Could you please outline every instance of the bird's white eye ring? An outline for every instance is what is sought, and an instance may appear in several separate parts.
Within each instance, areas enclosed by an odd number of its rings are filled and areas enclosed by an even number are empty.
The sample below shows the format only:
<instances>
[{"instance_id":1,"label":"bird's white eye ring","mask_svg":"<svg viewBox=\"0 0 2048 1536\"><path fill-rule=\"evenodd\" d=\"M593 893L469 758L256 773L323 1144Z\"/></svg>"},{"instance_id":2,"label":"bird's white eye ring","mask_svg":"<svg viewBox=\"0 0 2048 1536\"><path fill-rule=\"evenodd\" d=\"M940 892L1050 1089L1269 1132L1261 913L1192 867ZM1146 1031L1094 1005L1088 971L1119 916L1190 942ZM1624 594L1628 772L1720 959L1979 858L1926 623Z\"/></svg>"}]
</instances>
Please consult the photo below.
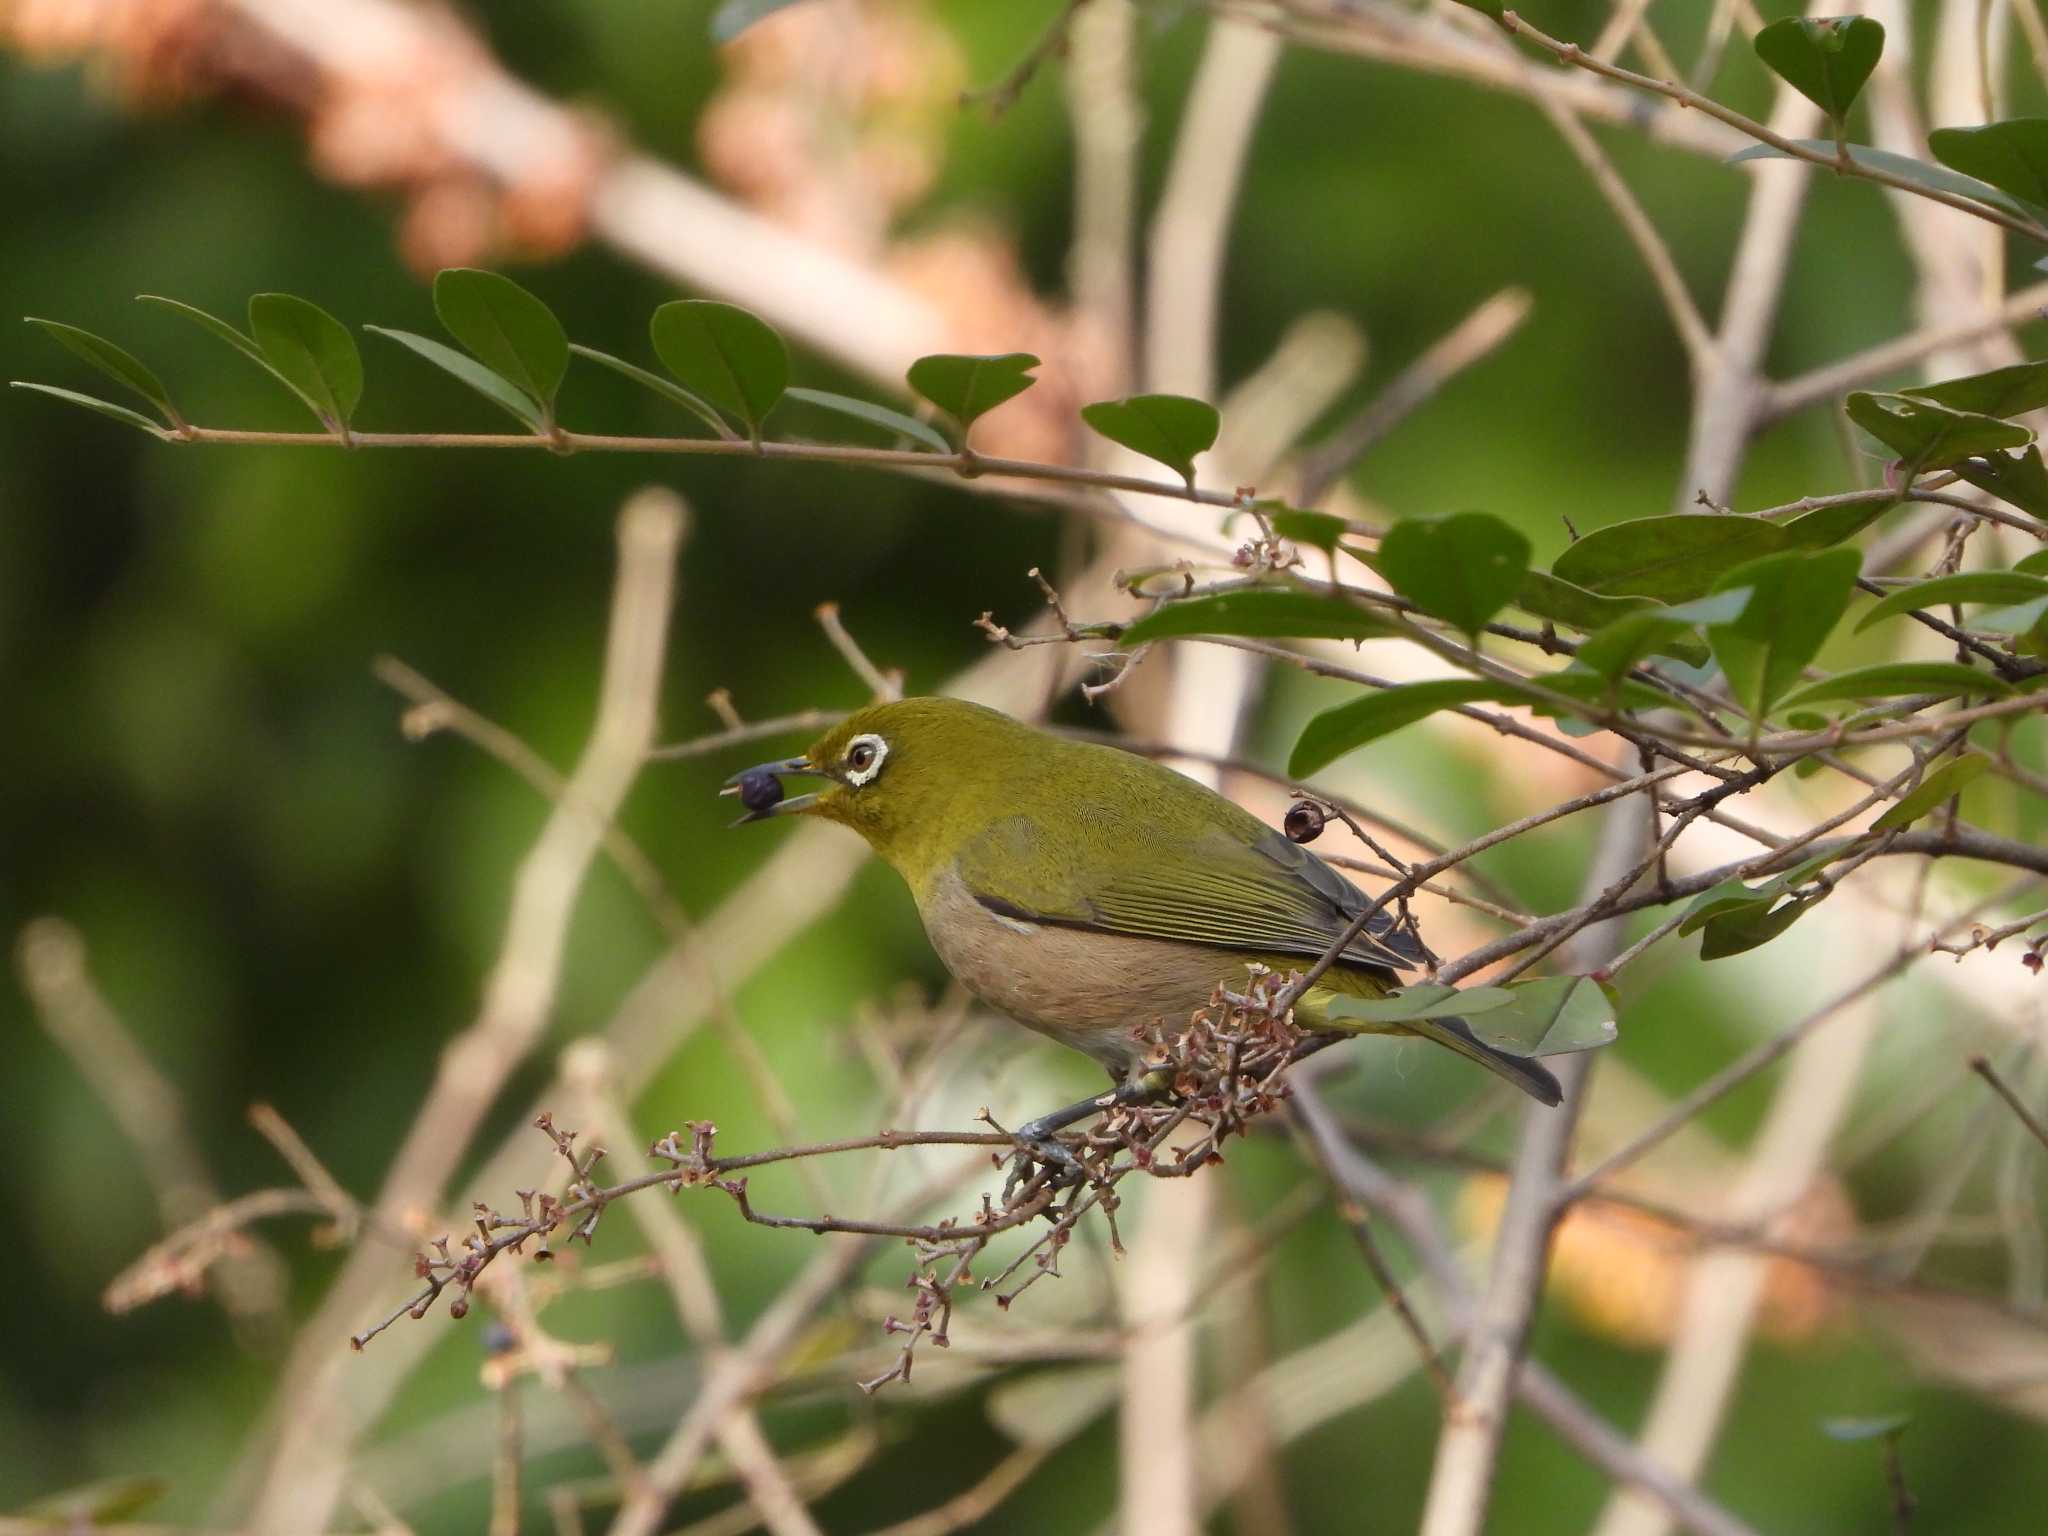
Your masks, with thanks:
<instances>
[{"instance_id":1,"label":"bird's white eye ring","mask_svg":"<svg viewBox=\"0 0 2048 1536\"><path fill-rule=\"evenodd\" d=\"M880 735L864 734L853 739L846 752L844 760L847 767L846 782L854 788L865 786L880 773L888 753L888 744Z\"/></svg>"}]
</instances>

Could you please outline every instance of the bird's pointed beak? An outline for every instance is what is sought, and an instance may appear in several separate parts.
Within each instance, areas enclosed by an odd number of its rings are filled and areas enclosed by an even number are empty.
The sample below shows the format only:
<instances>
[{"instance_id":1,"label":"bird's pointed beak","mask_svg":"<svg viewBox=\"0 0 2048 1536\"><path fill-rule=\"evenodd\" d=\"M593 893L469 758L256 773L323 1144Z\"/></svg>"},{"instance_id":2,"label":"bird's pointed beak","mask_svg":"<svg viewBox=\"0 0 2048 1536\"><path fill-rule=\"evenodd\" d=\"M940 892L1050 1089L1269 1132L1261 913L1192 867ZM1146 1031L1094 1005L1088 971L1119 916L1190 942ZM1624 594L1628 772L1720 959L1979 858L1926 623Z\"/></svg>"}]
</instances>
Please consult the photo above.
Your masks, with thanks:
<instances>
[{"instance_id":1,"label":"bird's pointed beak","mask_svg":"<svg viewBox=\"0 0 2048 1536\"><path fill-rule=\"evenodd\" d=\"M747 813L734 822L736 826L773 817L800 813L815 803L820 796L815 792L783 798L781 776L788 774L819 775L806 757L801 756L755 766L732 776L721 787L719 794L738 796Z\"/></svg>"}]
</instances>

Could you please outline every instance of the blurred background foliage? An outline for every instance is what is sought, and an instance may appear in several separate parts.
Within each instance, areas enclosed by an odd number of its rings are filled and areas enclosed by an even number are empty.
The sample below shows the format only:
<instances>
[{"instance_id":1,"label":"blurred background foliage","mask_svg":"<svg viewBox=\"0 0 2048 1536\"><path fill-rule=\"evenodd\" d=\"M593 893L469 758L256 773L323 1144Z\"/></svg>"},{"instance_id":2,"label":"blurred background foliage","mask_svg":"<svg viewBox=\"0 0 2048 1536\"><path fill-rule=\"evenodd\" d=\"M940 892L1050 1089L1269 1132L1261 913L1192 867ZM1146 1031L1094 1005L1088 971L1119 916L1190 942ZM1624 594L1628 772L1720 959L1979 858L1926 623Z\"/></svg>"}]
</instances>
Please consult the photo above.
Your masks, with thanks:
<instances>
[{"instance_id":1,"label":"blurred background foliage","mask_svg":"<svg viewBox=\"0 0 2048 1536\"><path fill-rule=\"evenodd\" d=\"M176 449L19 394L0 407L0 933L57 913L81 928L109 999L184 1097L191 1130L229 1192L282 1177L243 1112L273 1102L352 1191L372 1192L447 1039L471 1014L501 931L509 878L546 809L513 775L452 738L408 746L370 660L392 653L566 765L590 722L621 498L649 479L676 486L693 506L667 681L667 735L712 729L705 693L725 686L750 717L863 697L810 618L831 599L872 654L926 688L987 651L974 616L1029 617L1027 567L1059 562L1063 525L1042 506L836 467L537 455ZM1351 407L1487 295L1512 282L1534 296L1529 324L1366 459L1355 488L1400 515L1482 507L1518 524L1547 562L1567 533L1669 508L1689 406L1686 363L1640 264L1569 155L1528 105L1362 62L1289 51L1260 122L1230 247L1220 342L1226 384L1253 371L1299 314L1329 308L1363 328L1371 356ZM393 210L312 173L292 123L233 98L139 111L88 66L0 57L0 315L45 314L104 331L153 362L197 421L289 428L294 408L238 359L128 296L157 291L233 316L254 290L300 291L346 319L434 330L425 286L398 248ZM264 1402L277 1354L239 1345L217 1309L174 1300L112 1319L98 1293L161 1229L135 1154L11 986L0 988L0 1103L12 1233L0 1337L0 1509L116 1473L164 1479L157 1519L202 1518ZM1709 1486L1773 1531L1878 1531L1888 1519L1876 1448L1825 1439L1827 1415L1910 1410L1905 1466L1932 1528L1957 1535L2034 1529L2048 1491L2040 1423L1915 1374L1882 1338L1819 1302L1827 1317L1758 1344ZM843 1021L902 982L933 998L944 980L895 881L877 868L735 1001L817 1135L862 1129L872 1101ZM702 169L704 116L727 70L706 40L703 0L472 6L507 65L544 91L594 107L649 152ZM1055 68L1003 115L937 113L932 184L898 218L909 231L968 219L1007 246L1040 293L1059 292L1070 229L1070 139ZM1649 1081L1678 1092L1812 999L1816 959L1799 938L1710 971L1679 957L1634 980L1619 1056ZM1817 364L1899 328L1912 276L1873 189L1816 185L1771 362L1781 373ZM774 1417L795 1445L878 1414L882 1460L821 1507L829 1528L855 1530L928 1506L1002 1453L970 1396L862 1403L835 1377ZM1283 1494L1301 1530L1406 1529L1425 1484L1437 1404L1418 1378L1291 1447ZM625 814L691 911L702 915L768 854L777 832L726 837L715 785L750 754L651 768ZM1446 839L1469 837L1513 813L1481 732L1406 733L1350 760L1331 782L1370 797L1378 786ZM504 1099L523 1105L559 1047L601 1024L662 942L617 873L599 865L580 909L548 1047ZM1744 203L1744 177L1707 160L1603 134L1699 293L1719 291ZM1547 1311L1534 1350L1625 1427L1638 1419L1657 1369L1656 1327L1632 1337L1595 1288ZM1369 1282L1326 1212L1284 1238L1265 1277L1263 1322L1275 1352L1306 1344L1357 1315ZM634 357L665 284L596 247L516 270L582 340ZM660 1431L662 1386L690 1379L666 1299L649 1286L572 1297L549 1316L559 1336L610 1339ZM1584 1529L1605 1485L1533 1422L1509 1437L1499 1529L1535 1533ZM1759 442L1736 500L1748 507L1866 484L1876 471L1816 409ZM716 1040L698 1035L635 1108L647 1130L710 1116L732 1150L773 1139ZM363 427L499 429L484 405L373 337ZM1108 1417L1004 1509L1005 1529L1087 1529L1114 1506ZM1154 195L1206 22L1195 6L1145 8L1146 198ZM810 1239L744 1227L722 1203L691 1202L736 1322L810 1255ZM994 80L1031 44L1052 4L905 6L952 39L964 83ZM445 1335L381 1438L478 1408L481 1323L431 1320ZM1454 1067L1408 1052L1341 1090L1350 1106L1426 1127L1470 1089ZM1570 899L1590 832L1574 821L1489 858L1489 871L1539 910ZM1931 1117L1920 1156L1894 1151L1852 1171L1846 1190L1866 1219L1912 1209L1955 1122ZM997 1104L1091 1083L1086 1065L1009 1035L991 1038L985 1090ZM672 430L651 398L579 363L563 399L571 422L620 430ZM1279 1141L1232 1158L1227 1203L1253 1220L1301 1182L1296 1153ZM1327 688L1283 678L1250 744L1273 762ZM7 376L81 382L46 338L10 324L0 344ZM476 1528L486 1490L478 1478L403 1512L427 1532ZM1911 982L1882 1005L1900 1035L1941 1029L1954 995ZM280 1228L296 1310L311 1306L337 1259ZM1762 70L1731 47L1717 91L1750 111L1768 100ZM1867 1092L1878 1103L1912 1076L1915 1055L1888 1041ZM1586 1267L1637 1289L1658 1284L1635 1247ZM1544 6L1559 36L1590 36L1604 5ZM1739 1139L1765 1100L1749 1089L1708 1122ZM637 1238L612 1222L592 1261L636 1252ZM1668 42L1683 51L1698 22L1670 6ZM799 357L804 382L844 383L829 362ZM1447 1200L1482 1198L1448 1174L1428 1175ZM588 1474L587 1450L536 1465Z\"/></svg>"}]
</instances>

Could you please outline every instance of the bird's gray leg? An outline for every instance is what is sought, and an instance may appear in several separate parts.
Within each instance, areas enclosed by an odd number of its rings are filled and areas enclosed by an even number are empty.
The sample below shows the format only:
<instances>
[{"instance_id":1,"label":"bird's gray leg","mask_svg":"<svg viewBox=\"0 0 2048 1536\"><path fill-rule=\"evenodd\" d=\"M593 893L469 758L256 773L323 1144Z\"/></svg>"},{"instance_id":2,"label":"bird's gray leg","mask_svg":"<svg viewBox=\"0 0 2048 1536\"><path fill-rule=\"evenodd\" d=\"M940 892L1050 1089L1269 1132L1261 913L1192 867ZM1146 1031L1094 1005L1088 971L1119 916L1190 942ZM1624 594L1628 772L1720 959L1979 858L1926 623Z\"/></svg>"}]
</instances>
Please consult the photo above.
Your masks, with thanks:
<instances>
[{"instance_id":1,"label":"bird's gray leg","mask_svg":"<svg viewBox=\"0 0 2048 1536\"><path fill-rule=\"evenodd\" d=\"M1109 1092L1084 1099L1029 1121L1012 1134L1019 1148L1019 1163L1012 1173L1006 1189L1006 1197L1034 1163L1052 1171L1057 1188L1078 1183L1084 1175L1081 1165L1073 1151L1058 1139L1058 1133L1106 1109L1147 1101L1167 1086L1163 1075L1121 1077L1113 1073L1117 1085Z\"/></svg>"}]
</instances>

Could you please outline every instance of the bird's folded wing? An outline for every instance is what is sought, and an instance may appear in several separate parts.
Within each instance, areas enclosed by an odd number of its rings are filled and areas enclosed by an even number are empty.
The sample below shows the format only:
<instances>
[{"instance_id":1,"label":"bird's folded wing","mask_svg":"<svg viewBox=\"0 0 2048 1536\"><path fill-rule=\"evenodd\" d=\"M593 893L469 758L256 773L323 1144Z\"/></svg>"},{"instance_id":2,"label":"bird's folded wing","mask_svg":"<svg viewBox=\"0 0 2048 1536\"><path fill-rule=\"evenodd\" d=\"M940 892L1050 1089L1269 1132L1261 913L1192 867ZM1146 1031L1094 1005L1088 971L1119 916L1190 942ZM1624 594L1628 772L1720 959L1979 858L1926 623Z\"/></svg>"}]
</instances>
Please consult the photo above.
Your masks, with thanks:
<instances>
[{"instance_id":1,"label":"bird's folded wing","mask_svg":"<svg viewBox=\"0 0 2048 1536\"><path fill-rule=\"evenodd\" d=\"M1029 835L1013 825L999 826L964 850L958 870L978 902L991 911L1018 920L1316 959L1372 904L1364 894L1322 860L1262 824L1247 842L1220 828L1187 841L1150 840L1110 863L1113 873L1098 875L1071 867L1062 877L1019 884L1017 839ZM1343 950L1346 963L1412 970L1428 958L1418 939L1388 911L1381 911ZM1046 850L1039 850L1036 868L1045 869Z\"/></svg>"}]
</instances>

